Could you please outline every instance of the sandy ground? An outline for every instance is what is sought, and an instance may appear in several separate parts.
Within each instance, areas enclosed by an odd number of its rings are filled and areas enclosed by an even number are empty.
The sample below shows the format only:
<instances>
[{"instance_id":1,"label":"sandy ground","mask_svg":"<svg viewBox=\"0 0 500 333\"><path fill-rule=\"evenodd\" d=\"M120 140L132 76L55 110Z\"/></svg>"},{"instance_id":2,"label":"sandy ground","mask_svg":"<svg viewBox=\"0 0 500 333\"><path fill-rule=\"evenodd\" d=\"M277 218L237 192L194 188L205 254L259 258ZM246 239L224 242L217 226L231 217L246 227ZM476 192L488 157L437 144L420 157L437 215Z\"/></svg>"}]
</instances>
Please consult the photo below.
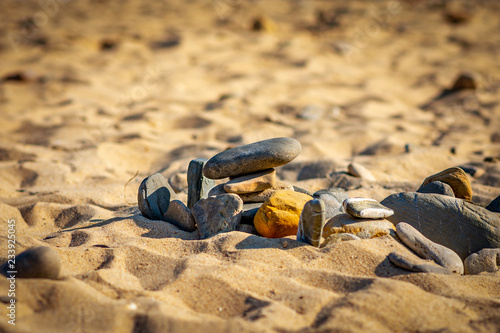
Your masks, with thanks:
<instances>
[{"instance_id":1,"label":"sandy ground","mask_svg":"<svg viewBox=\"0 0 500 333\"><path fill-rule=\"evenodd\" d=\"M165 222L145 220L137 209L137 189L142 179L156 171L175 180L181 199L186 200L185 174L190 159L208 158L227 148L284 135L301 141L302 154L278 172L281 179L311 191L332 186L345 186L351 196L365 195L380 200L392 193L417 189L425 177L451 166L470 165L477 171L471 178L475 203L485 205L500 194L500 37L499 4L494 1L459 2L431 1L247 1L231 0L199 1L1 1L0 5L0 215L3 225L0 235L0 259L7 259L7 220L16 220L17 253L36 245L51 246L62 259L61 280L16 279L16 326L7 323L8 282L1 278L0 330L7 332L425 332L494 332L500 329L500 272L466 276L409 273L390 264L386 254L404 247L391 237L340 243L319 250L293 239L263 239L250 226L202 240ZM378 180L374 183L340 177L351 160L365 165ZM478 88L439 98L462 72L472 72ZM314 174L302 172L307 166Z\"/></svg>"}]
</instances>

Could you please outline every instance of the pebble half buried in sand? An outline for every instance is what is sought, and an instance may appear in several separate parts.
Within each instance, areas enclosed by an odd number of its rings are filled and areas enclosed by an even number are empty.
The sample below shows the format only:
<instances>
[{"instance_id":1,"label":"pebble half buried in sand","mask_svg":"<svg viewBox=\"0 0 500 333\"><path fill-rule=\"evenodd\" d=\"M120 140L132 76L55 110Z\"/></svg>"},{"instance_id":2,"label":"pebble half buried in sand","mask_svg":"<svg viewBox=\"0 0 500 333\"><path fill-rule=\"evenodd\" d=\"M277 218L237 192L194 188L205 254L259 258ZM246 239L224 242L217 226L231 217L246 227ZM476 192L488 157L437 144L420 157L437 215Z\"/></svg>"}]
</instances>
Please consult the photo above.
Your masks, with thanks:
<instances>
[{"instance_id":1,"label":"pebble half buried in sand","mask_svg":"<svg viewBox=\"0 0 500 333\"><path fill-rule=\"evenodd\" d=\"M393 210L389 208L384 206L377 201L373 199L367 198L347 198L343 203L344 211L354 217L370 219L379 219L386 218L394 214Z\"/></svg>"},{"instance_id":2,"label":"pebble half buried in sand","mask_svg":"<svg viewBox=\"0 0 500 333\"><path fill-rule=\"evenodd\" d=\"M283 137L265 140L242 146L226 150L212 157L204 166L203 172L206 177L213 179L220 179L228 177L234 177L259 171L283 165L293 160L301 151L301 146L299 142L292 138Z\"/></svg>"}]
</instances>

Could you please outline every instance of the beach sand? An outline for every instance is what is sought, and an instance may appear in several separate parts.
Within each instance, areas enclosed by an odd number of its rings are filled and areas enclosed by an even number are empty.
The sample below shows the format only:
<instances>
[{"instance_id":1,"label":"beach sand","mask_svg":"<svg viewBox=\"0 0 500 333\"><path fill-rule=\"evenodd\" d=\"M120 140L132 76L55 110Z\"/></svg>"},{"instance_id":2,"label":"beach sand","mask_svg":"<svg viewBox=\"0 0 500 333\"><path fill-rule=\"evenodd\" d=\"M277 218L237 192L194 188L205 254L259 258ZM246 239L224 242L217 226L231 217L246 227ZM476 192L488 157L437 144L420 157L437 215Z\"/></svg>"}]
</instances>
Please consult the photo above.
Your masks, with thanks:
<instances>
[{"instance_id":1,"label":"beach sand","mask_svg":"<svg viewBox=\"0 0 500 333\"><path fill-rule=\"evenodd\" d=\"M409 272L392 265L386 255L395 250L412 253L392 236L332 244L320 250L295 240L295 236L278 239L261 238L250 225L203 240L166 222L145 219L137 208L137 191L142 179L158 171L177 185L181 200L187 201L186 170L191 159L208 158L225 149L274 137L293 137L302 144L302 152L293 162L277 169L279 178L311 192L334 186L344 187L350 197L365 196L380 200L393 193L416 190L426 177L452 166L470 166L476 173L470 176L474 203L484 206L500 194L500 47L499 4L493 1L453 2L446 6L439 1L178 1L3 1L0 5L0 215L0 260L7 261L7 221L15 220L17 254L39 244L53 248L62 259L60 280L16 278L16 326L8 324L9 280L0 279L0 332L497 332L500 328L500 272L461 276ZM464 71L473 73L477 89L439 97ZM346 176L347 165L354 160L373 172L376 182Z\"/></svg>"}]
</instances>

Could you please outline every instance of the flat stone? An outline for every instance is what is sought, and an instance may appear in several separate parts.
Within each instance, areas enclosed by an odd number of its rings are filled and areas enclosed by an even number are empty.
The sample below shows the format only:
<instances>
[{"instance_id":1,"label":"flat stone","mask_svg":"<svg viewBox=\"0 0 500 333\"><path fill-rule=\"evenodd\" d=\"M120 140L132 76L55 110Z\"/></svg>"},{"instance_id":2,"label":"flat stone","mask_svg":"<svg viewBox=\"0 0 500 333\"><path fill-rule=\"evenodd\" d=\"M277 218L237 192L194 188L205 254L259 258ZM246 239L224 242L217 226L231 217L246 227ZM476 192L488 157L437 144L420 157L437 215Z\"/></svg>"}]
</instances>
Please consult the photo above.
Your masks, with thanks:
<instances>
[{"instance_id":1,"label":"flat stone","mask_svg":"<svg viewBox=\"0 0 500 333\"><path fill-rule=\"evenodd\" d=\"M326 223L323 230L323 237L327 238L329 236L333 234L346 233L350 233L355 235L362 239L368 239L388 235L396 236L395 227L390 221L383 219L366 219L356 218L348 214L343 213L335 216Z\"/></svg>"},{"instance_id":2,"label":"flat stone","mask_svg":"<svg viewBox=\"0 0 500 333\"><path fill-rule=\"evenodd\" d=\"M336 234L332 234L326 237L323 242L320 246L321 248L341 242L346 241L357 240L361 240L361 238L353 234L349 233L338 233Z\"/></svg>"},{"instance_id":3,"label":"flat stone","mask_svg":"<svg viewBox=\"0 0 500 333\"><path fill-rule=\"evenodd\" d=\"M343 203L344 211L354 217L370 219L386 218L394 214L393 210L381 204L377 201L373 199L367 198L347 198Z\"/></svg>"},{"instance_id":4,"label":"flat stone","mask_svg":"<svg viewBox=\"0 0 500 333\"><path fill-rule=\"evenodd\" d=\"M461 168L457 167L452 167L433 175L426 178L422 184L421 187L430 183L434 181L440 181L447 184L451 186L455 197L463 199L470 201L472 198L472 189L468 179L467 175Z\"/></svg>"},{"instance_id":5,"label":"flat stone","mask_svg":"<svg viewBox=\"0 0 500 333\"><path fill-rule=\"evenodd\" d=\"M476 253L472 254L466 258L464 263L465 269L465 274L479 274L483 272L489 272L493 273L499 271L500 261L500 248L489 248L487 249L483 249Z\"/></svg>"},{"instance_id":6,"label":"flat stone","mask_svg":"<svg viewBox=\"0 0 500 333\"><path fill-rule=\"evenodd\" d=\"M2 265L1 270L2 274L8 277L10 276L9 271L16 271L15 276L18 278L30 278L53 279L58 279L61 265L61 261L58 253L53 248L42 246L37 246L24 251L16 255L14 269L11 268L8 261Z\"/></svg>"},{"instance_id":7,"label":"flat stone","mask_svg":"<svg viewBox=\"0 0 500 333\"><path fill-rule=\"evenodd\" d=\"M171 201L169 205L168 209L163 218L163 220L175 225L181 229L185 231L191 232L196 230L196 223L191 211L182 201L176 199Z\"/></svg>"},{"instance_id":8,"label":"flat stone","mask_svg":"<svg viewBox=\"0 0 500 333\"><path fill-rule=\"evenodd\" d=\"M250 193L244 194L240 194L240 196L245 203L261 203L267 200L275 191L282 190L287 190L294 191L294 187L291 185L287 183L279 181L277 181L275 185L273 187L260 192Z\"/></svg>"},{"instance_id":9,"label":"flat stone","mask_svg":"<svg viewBox=\"0 0 500 333\"><path fill-rule=\"evenodd\" d=\"M376 181L376 179L373 175L367 168L360 164L355 162L353 162L348 165L348 171L351 175L365 179L369 181Z\"/></svg>"},{"instance_id":10,"label":"flat stone","mask_svg":"<svg viewBox=\"0 0 500 333\"><path fill-rule=\"evenodd\" d=\"M500 213L500 196L498 196L486 206L486 209L492 212Z\"/></svg>"},{"instance_id":11,"label":"flat stone","mask_svg":"<svg viewBox=\"0 0 500 333\"><path fill-rule=\"evenodd\" d=\"M450 196L455 198L455 195L450 185L447 184L440 181L433 181L429 183L420 187L417 191L419 193L431 193Z\"/></svg>"},{"instance_id":12,"label":"flat stone","mask_svg":"<svg viewBox=\"0 0 500 333\"><path fill-rule=\"evenodd\" d=\"M215 185L214 180L208 178L203 175L203 168L207 161L206 159L200 159L191 160L188 167L187 179L188 183L188 195L187 206L191 208L201 199L207 198L209 192Z\"/></svg>"},{"instance_id":13,"label":"flat stone","mask_svg":"<svg viewBox=\"0 0 500 333\"><path fill-rule=\"evenodd\" d=\"M254 225L259 234L265 237L272 238L280 238L297 234L299 221L302 210L307 202L313 199L311 196L304 194L288 190L278 190L273 192L269 198L263 203L254 218Z\"/></svg>"},{"instance_id":14,"label":"flat stone","mask_svg":"<svg viewBox=\"0 0 500 333\"><path fill-rule=\"evenodd\" d=\"M178 199L177 195L163 175L156 173L144 179L139 187L138 194L138 205L142 215L151 220L163 220L164 215L167 211L171 200L176 200Z\"/></svg>"},{"instance_id":15,"label":"flat stone","mask_svg":"<svg viewBox=\"0 0 500 333\"><path fill-rule=\"evenodd\" d=\"M253 223L255 215L262 205L262 203L244 203L241 218L241 224L251 224L253 227Z\"/></svg>"},{"instance_id":16,"label":"flat stone","mask_svg":"<svg viewBox=\"0 0 500 333\"><path fill-rule=\"evenodd\" d=\"M241 220L241 215L243 207L243 203L237 194L223 194L218 196L199 200L193 207L192 212L197 224L200 233L200 237L203 239L213 236L221 232L226 232L236 230Z\"/></svg>"},{"instance_id":17,"label":"flat stone","mask_svg":"<svg viewBox=\"0 0 500 333\"><path fill-rule=\"evenodd\" d=\"M461 258L452 250L441 245L431 241L424 236L416 229L407 223L401 222L396 225L396 233L403 243L424 259L430 259L435 261L439 265L451 272L458 274L464 274L464 267Z\"/></svg>"},{"instance_id":18,"label":"flat stone","mask_svg":"<svg viewBox=\"0 0 500 333\"><path fill-rule=\"evenodd\" d=\"M319 199L323 201L325 205L325 220L327 221L336 215L344 213L343 203L348 197L348 196L344 189L340 188L329 188L327 189L323 189L316 192L312 195L315 199Z\"/></svg>"},{"instance_id":19,"label":"flat stone","mask_svg":"<svg viewBox=\"0 0 500 333\"><path fill-rule=\"evenodd\" d=\"M431 264L421 263L419 259L415 256L405 255L399 252L395 251L390 253L388 257L391 262L395 265L399 267L409 271L426 273L447 274L452 274L448 270L440 266L435 266Z\"/></svg>"},{"instance_id":20,"label":"flat stone","mask_svg":"<svg viewBox=\"0 0 500 333\"><path fill-rule=\"evenodd\" d=\"M456 252L462 260L484 248L495 248L500 247L500 218L499 214L491 212L484 208L471 203L464 200L441 195L410 192L403 192L388 196L380 203L394 210L395 214L387 219L396 224L403 221L411 225L433 242L440 244Z\"/></svg>"},{"instance_id":21,"label":"flat stone","mask_svg":"<svg viewBox=\"0 0 500 333\"><path fill-rule=\"evenodd\" d=\"M321 200L315 199L307 202L306 203L302 211L300 216L297 234L297 240L311 245L316 247L320 246L323 230L325 223L325 203Z\"/></svg>"},{"instance_id":22,"label":"flat stone","mask_svg":"<svg viewBox=\"0 0 500 333\"><path fill-rule=\"evenodd\" d=\"M228 182L224 186L224 190L229 193L241 194L259 192L273 187L276 183L276 170L273 168L265 170L233 178Z\"/></svg>"},{"instance_id":23,"label":"flat stone","mask_svg":"<svg viewBox=\"0 0 500 333\"><path fill-rule=\"evenodd\" d=\"M226 150L212 157L204 166L203 172L206 177L213 179L220 179L228 177L234 177L276 167L283 165L293 160L301 151L301 146L299 142L293 138L281 137L261 141Z\"/></svg>"}]
</instances>

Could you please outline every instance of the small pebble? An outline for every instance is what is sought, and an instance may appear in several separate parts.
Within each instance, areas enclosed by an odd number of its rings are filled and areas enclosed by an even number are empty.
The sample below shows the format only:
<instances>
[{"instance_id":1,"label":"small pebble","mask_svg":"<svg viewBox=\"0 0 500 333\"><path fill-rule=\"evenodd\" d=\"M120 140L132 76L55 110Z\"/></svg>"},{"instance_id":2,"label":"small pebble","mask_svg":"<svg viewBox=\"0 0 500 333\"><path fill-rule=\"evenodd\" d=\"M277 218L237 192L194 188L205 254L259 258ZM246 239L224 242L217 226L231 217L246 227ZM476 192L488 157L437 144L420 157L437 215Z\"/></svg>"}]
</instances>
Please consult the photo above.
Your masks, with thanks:
<instances>
[{"instance_id":1,"label":"small pebble","mask_svg":"<svg viewBox=\"0 0 500 333\"><path fill-rule=\"evenodd\" d=\"M307 202L304 207L300 216L297 234L297 240L311 245L316 247L320 246L323 230L325 223L325 203L321 200L315 199Z\"/></svg>"},{"instance_id":2,"label":"small pebble","mask_svg":"<svg viewBox=\"0 0 500 333\"><path fill-rule=\"evenodd\" d=\"M352 175L356 177L359 177L369 181L376 181L376 179L370 171L362 165L358 163L353 162L348 165L348 172Z\"/></svg>"},{"instance_id":3,"label":"small pebble","mask_svg":"<svg viewBox=\"0 0 500 333\"><path fill-rule=\"evenodd\" d=\"M327 237L333 234L348 233L355 234L358 238L367 239L388 235L395 235L395 227L393 223L384 219L366 219L356 218L348 214L343 213L335 216L326 223L323 232L323 237Z\"/></svg>"},{"instance_id":4,"label":"small pebble","mask_svg":"<svg viewBox=\"0 0 500 333\"><path fill-rule=\"evenodd\" d=\"M354 217L372 219L386 218L394 214L393 210L389 208L384 206L377 201L373 199L367 198L347 198L343 203L344 211Z\"/></svg>"},{"instance_id":5,"label":"small pebble","mask_svg":"<svg viewBox=\"0 0 500 333\"><path fill-rule=\"evenodd\" d=\"M2 274L9 277L13 274L17 278L30 278L53 279L58 279L61 266L61 261L58 253L50 247L38 246L29 249L18 254L15 259L15 266L13 270L9 265L9 261L4 264L1 269ZM11 271L16 271L16 273L9 273Z\"/></svg>"},{"instance_id":6,"label":"small pebble","mask_svg":"<svg viewBox=\"0 0 500 333\"><path fill-rule=\"evenodd\" d=\"M168 209L164 216L163 220L164 220L175 225L181 229L187 231L191 232L196 230L196 224L193 216L190 209L181 201L176 199L171 201L169 205Z\"/></svg>"},{"instance_id":7,"label":"small pebble","mask_svg":"<svg viewBox=\"0 0 500 333\"><path fill-rule=\"evenodd\" d=\"M439 265L451 272L458 274L464 274L464 267L461 258L452 250L446 247L431 241L424 236L416 229L407 223L401 222L396 225L396 232L398 236L404 244L417 253L421 258L434 260Z\"/></svg>"},{"instance_id":8,"label":"small pebble","mask_svg":"<svg viewBox=\"0 0 500 333\"><path fill-rule=\"evenodd\" d=\"M316 192L312 195L315 199L319 199L323 201L325 205L325 220L327 221L336 215L344 213L343 203L348 197L348 196L344 189L336 187L338 188L333 188L323 189Z\"/></svg>"},{"instance_id":9,"label":"small pebble","mask_svg":"<svg viewBox=\"0 0 500 333\"><path fill-rule=\"evenodd\" d=\"M236 230L241 220L241 215L243 208L243 202L239 196L235 194L224 194L217 196L199 200L193 207L192 212L197 224L200 233L200 237L203 239L213 236L221 232L224 232Z\"/></svg>"},{"instance_id":10,"label":"small pebble","mask_svg":"<svg viewBox=\"0 0 500 333\"><path fill-rule=\"evenodd\" d=\"M470 201L472 198L472 189L468 179L467 175L461 168L457 167L452 167L431 176L427 177L424 181L421 186L422 187L433 181L440 181L447 184L451 186L455 197L463 199Z\"/></svg>"},{"instance_id":11,"label":"small pebble","mask_svg":"<svg viewBox=\"0 0 500 333\"><path fill-rule=\"evenodd\" d=\"M142 215L151 220L163 220L163 218L168 209L171 200L179 200L175 192L171 187L163 175L156 173L144 179L140 185L138 191L138 205Z\"/></svg>"},{"instance_id":12,"label":"small pebble","mask_svg":"<svg viewBox=\"0 0 500 333\"><path fill-rule=\"evenodd\" d=\"M500 261L500 248L486 248L488 249L483 249L476 253L474 253L467 257L464 262L465 274L479 274L482 272L491 272L493 273L499 271Z\"/></svg>"},{"instance_id":13,"label":"small pebble","mask_svg":"<svg viewBox=\"0 0 500 333\"><path fill-rule=\"evenodd\" d=\"M431 193L445 195L453 197L455 196L453 191L451 187L447 184L440 181L433 181L429 183L420 187L417 191L419 193Z\"/></svg>"}]
</instances>

